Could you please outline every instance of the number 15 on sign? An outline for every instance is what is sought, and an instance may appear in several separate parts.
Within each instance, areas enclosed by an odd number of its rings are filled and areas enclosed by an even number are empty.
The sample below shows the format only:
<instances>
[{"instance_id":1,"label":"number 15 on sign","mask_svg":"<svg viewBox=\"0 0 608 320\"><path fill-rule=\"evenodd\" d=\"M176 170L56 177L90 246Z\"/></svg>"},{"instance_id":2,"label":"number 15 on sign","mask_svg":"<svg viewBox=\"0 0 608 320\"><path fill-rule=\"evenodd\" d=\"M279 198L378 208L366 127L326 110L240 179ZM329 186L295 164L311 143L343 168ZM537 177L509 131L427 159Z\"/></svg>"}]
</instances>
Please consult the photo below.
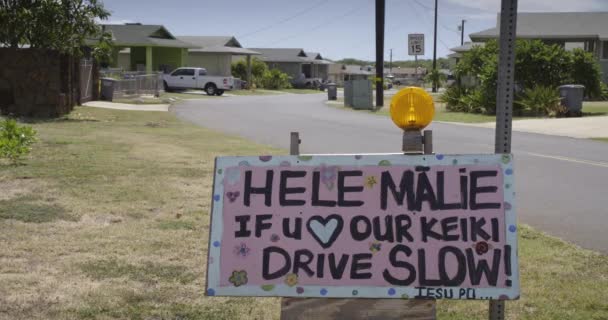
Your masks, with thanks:
<instances>
[{"instance_id":1,"label":"number 15 on sign","mask_svg":"<svg viewBox=\"0 0 608 320\"><path fill-rule=\"evenodd\" d=\"M422 55L426 54L424 52L424 34L408 34L408 55L413 56Z\"/></svg>"}]
</instances>

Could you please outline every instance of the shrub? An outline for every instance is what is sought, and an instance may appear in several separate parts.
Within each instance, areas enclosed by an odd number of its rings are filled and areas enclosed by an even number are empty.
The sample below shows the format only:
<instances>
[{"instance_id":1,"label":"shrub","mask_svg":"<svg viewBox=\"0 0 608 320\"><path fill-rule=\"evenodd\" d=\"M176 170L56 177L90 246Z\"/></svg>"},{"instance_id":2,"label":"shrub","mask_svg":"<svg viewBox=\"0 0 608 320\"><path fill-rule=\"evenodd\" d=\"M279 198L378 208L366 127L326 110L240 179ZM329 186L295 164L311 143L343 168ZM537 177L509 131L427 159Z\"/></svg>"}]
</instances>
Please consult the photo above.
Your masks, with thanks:
<instances>
[{"instance_id":1,"label":"shrub","mask_svg":"<svg viewBox=\"0 0 608 320\"><path fill-rule=\"evenodd\" d=\"M563 47L556 44L548 44L538 40L517 40L515 63L515 80L518 90L513 94L540 86L554 88L567 83L574 83L586 85L586 96L601 98L602 94L600 72L599 66L592 54L579 49L572 52L566 51ZM455 68L455 76L471 76L476 78L478 85L476 90L470 91L464 95L474 94L478 96L467 98L462 98L472 112L480 110L486 114L496 114L496 91L498 60L498 46L496 40L488 41L484 46L474 46L469 52L465 52ZM522 113L527 107L520 104L514 104L514 114ZM542 110L543 114L558 114L561 112L558 105L552 111ZM481 103L473 107L472 103Z\"/></svg>"},{"instance_id":2,"label":"shrub","mask_svg":"<svg viewBox=\"0 0 608 320\"><path fill-rule=\"evenodd\" d=\"M524 92L516 102L520 106L536 115L544 115L552 117L563 116L567 111L560 103L560 96L556 89L548 86L538 86L533 88L524 90Z\"/></svg>"},{"instance_id":3,"label":"shrub","mask_svg":"<svg viewBox=\"0 0 608 320\"><path fill-rule=\"evenodd\" d=\"M36 132L29 126L19 126L15 120L9 119L4 120L0 120L0 159L7 159L14 164L18 163L19 159L26 155L30 152L30 147L35 141L35 136Z\"/></svg>"},{"instance_id":4,"label":"shrub","mask_svg":"<svg viewBox=\"0 0 608 320\"><path fill-rule=\"evenodd\" d=\"M291 88L290 77L286 74L277 69L272 69L265 72L261 79L261 84L265 89L278 90L282 89Z\"/></svg>"},{"instance_id":5,"label":"shrub","mask_svg":"<svg viewBox=\"0 0 608 320\"><path fill-rule=\"evenodd\" d=\"M594 99L601 99L602 95L602 85L600 68L593 54L578 48L573 50L572 55L572 83L585 85L585 96Z\"/></svg>"},{"instance_id":6,"label":"shrub","mask_svg":"<svg viewBox=\"0 0 608 320\"><path fill-rule=\"evenodd\" d=\"M446 89L439 99L439 102L446 104L446 110L454 112L460 112L464 111L461 102L461 98L467 93L465 89L461 87L457 86L451 86Z\"/></svg>"},{"instance_id":7,"label":"shrub","mask_svg":"<svg viewBox=\"0 0 608 320\"><path fill-rule=\"evenodd\" d=\"M268 68L266 64L257 58L253 58L251 62L252 85L257 85L255 86L260 87L264 73L268 71ZM240 79L245 80L247 79L247 66L246 61L242 60L232 63L231 68L231 72L233 76Z\"/></svg>"}]
</instances>

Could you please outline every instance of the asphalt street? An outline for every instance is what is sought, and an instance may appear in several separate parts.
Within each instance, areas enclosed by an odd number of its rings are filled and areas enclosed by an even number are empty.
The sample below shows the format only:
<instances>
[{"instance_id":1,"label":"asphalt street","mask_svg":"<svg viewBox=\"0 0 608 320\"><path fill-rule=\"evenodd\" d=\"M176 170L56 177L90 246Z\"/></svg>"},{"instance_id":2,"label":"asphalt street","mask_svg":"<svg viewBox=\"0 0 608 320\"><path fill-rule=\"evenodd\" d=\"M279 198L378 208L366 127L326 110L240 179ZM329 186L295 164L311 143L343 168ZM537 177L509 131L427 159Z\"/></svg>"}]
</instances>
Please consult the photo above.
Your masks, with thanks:
<instances>
[{"instance_id":1,"label":"asphalt street","mask_svg":"<svg viewBox=\"0 0 608 320\"><path fill-rule=\"evenodd\" d=\"M519 221L586 248L608 253L608 144L589 140L525 133L514 132L512 149L515 159L517 212ZM298 131L302 140L301 153L390 153L401 152L401 132L388 117L330 107L325 104L326 94L287 94L281 95L221 97L213 99L197 100L186 100L171 108L179 118L205 127L247 138L255 142L288 149L290 132ZM494 129L482 128L456 124L434 123L428 128L433 130L435 152L444 154L483 153L494 153Z\"/></svg>"}]
</instances>

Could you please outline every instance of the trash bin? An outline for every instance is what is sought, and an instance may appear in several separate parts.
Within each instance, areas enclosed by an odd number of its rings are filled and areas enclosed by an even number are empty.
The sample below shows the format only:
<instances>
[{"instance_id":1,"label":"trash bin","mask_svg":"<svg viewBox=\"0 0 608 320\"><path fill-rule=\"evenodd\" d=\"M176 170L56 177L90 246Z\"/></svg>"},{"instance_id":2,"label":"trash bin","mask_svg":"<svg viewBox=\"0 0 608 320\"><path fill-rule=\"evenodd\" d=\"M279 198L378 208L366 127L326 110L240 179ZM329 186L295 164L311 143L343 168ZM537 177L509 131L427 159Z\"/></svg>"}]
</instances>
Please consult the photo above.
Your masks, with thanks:
<instances>
[{"instance_id":1,"label":"trash bin","mask_svg":"<svg viewBox=\"0 0 608 320\"><path fill-rule=\"evenodd\" d=\"M328 83L326 85L328 96L328 100L337 100L337 85L334 83Z\"/></svg>"},{"instance_id":2,"label":"trash bin","mask_svg":"<svg viewBox=\"0 0 608 320\"><path fill-rule=\"evenodd\" d=\"M561 105L567 108L567 116L582 116L582 103L584 96L584 91L585 87L583 85L571 84L568 85L563 85L559 87L559 92L561 99Z\"/></svg>"},{"instance_id":3,"label":"trash bin","mask_svg":"<svg viewBox=\"0 0 608 320\"><path fill-rule=\"evenodd\" d=\"M100 99L106 101L111 101L113 100L115 80L111 78L102 78L101 81Z\"/></svg>"}]
</instances>

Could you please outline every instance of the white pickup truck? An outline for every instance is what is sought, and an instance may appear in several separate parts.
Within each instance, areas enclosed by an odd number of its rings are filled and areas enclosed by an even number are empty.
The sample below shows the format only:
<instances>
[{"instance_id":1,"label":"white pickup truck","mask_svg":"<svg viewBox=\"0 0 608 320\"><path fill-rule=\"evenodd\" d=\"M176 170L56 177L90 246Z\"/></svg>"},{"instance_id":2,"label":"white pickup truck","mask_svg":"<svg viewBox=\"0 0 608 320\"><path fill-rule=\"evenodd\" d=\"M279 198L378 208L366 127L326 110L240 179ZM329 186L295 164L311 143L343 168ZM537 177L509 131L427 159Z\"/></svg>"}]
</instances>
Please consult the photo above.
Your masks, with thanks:
<instances>
[{"instance_id":1,"label":"white pickup truck","mask_svg":"<svg viewBox=\"0 0 608 320\"><path fill-rule=\"evenodd\" d=\"M163 81L165 91L179 90L184 89L202 89L210 96L214 95L221 96L225 90L232 90L234 87L234 77L214 76L208 76L205 68L199 68L183 67L175 70L168 74L163 75Z\"/></svg>"}]
</instances>

